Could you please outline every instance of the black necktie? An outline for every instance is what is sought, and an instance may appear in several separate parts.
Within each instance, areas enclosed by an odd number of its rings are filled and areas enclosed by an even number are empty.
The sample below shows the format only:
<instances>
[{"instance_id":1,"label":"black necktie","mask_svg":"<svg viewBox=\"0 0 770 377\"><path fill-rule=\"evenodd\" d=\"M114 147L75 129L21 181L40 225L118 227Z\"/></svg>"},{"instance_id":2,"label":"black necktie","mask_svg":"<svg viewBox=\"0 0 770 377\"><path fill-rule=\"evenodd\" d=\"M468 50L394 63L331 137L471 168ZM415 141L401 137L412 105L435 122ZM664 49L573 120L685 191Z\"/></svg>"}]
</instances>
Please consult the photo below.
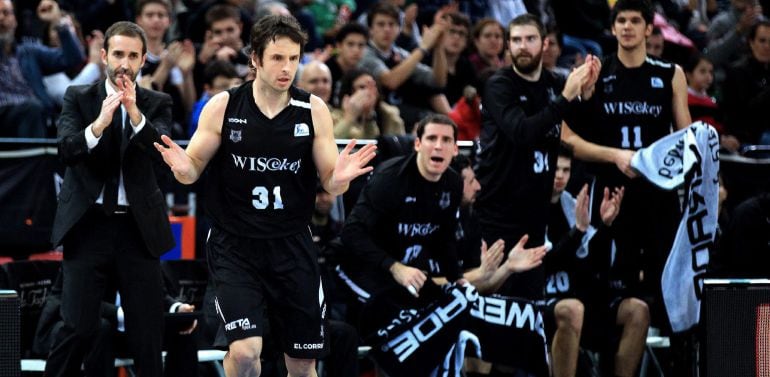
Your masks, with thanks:
<instances>
[{"instance_id":1,"label":"black necktie","mask_svg":"<svg viewBox=\"0 0 770 377\"><path fill-rule=\"evenodd\" d=\"M113 214L117 208L119 179L121 167L121 162L123 145L122 136L123 132L122 127L122 109L118 108L115 112L112 124L109 130L110 141L108 145L109 149L109 157L108 174L105 185L102 203L105 213L109 215Z\"/></svg>"}]
</instances>

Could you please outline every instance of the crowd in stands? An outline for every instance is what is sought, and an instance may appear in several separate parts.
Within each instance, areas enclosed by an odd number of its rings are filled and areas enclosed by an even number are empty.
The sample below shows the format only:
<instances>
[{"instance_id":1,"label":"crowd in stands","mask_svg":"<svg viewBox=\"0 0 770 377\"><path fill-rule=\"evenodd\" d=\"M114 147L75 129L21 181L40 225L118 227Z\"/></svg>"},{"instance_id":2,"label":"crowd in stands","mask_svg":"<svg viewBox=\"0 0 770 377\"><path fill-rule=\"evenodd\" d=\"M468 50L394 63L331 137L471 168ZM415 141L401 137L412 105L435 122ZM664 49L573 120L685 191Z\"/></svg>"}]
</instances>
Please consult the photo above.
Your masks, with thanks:
<instances>
[{"instance_id":1,"label":"crowd in stands","mask_svg":"<svg viewBox=\"0 0 770 377\"><path fill-rule=\"evenodd\" d=\"M457 125L451 140L478 142L483 136L482 110L487 84L497 71L513 66L509 45L509 21L528 12L547 27L541 65L561 83L618 50L610 19L614 0L376 0L202 0L58 0L24 1L0 0L0 138L54 138L67 87L105 81L104 31L116 21L132 20L147 33L147 57L136 80L138 86L168 93L173 100L171 138L179 141L194 135L204 105L217 94L255 79L248 39L253 24L264 15L294 15L309 36L294 85L322 99L330 108L335 139L377 139L380 156L373 161L405 155L426 144L424 118ZM509 275L538 271L544 278L534 296L518 295L550 307L544 322L553 375L575 375L594 368L603 375L634 375L648 325L667 328L656 320L651 297L619 297L610 310L591 310L603 304L595 292L610 292L610 258L584 259L589 246L610 244L608 231L624 203L622 190L597 195L583 185L590 181L578 157L563 149L553 159L556 178L540 196L551 199L541 212L518 214L528 220L551 217L541 237L560 253L546 254L518 238L503 243L482 242L482 229L473 206L480 187L473 168L478 163L475 148L453 159L455 174L443 179L463 180L463 193L452 192L458 215L440 213L441 220L456 225L451 232L465 278L485 294L495 293ZM719 131L720 153L738 155L749 145L770 145L770 3L763 0L656 0L653 32L646 40L647 55L680 65L687 80L687 104L692 121L705 121ZM373 218L403 203L370 203L373 193L388 198L400 185L370 187L363 176L352 183L349 191L338 199L318 187L311 229L318 247L331 318L337 322L331 330L344 334L345 346L332 347L329 376L356 376L358 365L350 361L351 343L357 326L363 300L340 281L369 271L338 273L337 265L357 265L346 259L372 245L358 233L378 225ZM770 200L765 192L735 209L722 208L713 261L720 276L770 276L767 268L750 260L765 261L763 237L770 233L755 218L770 218ZM408 287L406 273L422 286L428 276L389 270L411 266L395 262L363 278L383 290L395 282ZM469 376L516 375L509 365L477 363L467 369ZM677 376L688 368L676 353L663 368ZM584 350L606 354L612 363L595 368ZM517 208L519 203L488 203L499 196L481 198L486 208ZM643 262L633 272L644 286L660 284L646 280ZM385 234L384 244L397 241L399 234ZM446 276L446 265L427 275ZM588 212L592 202L601 208L602 214ZM394 177L404 172L388 165ZM450 152L439 161L449 166ZM560 353L572 355L565 365ZM505 179L489 178L490 186ZM500 165L486 167L499 174ZM201 308L183 304L184 311ZM198 244L200 256L206 245Z\"/></svg>"}]
</instances>

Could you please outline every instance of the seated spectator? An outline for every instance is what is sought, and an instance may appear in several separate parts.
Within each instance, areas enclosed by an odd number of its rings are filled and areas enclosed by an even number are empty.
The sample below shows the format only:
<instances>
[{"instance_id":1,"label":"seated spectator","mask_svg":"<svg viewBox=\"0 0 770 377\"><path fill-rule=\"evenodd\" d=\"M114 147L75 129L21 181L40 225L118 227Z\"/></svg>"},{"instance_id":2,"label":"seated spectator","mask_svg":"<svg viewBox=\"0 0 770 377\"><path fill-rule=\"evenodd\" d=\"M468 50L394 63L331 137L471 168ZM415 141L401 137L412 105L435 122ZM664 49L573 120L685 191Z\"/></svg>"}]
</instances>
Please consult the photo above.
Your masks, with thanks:
<instances>
[{"instance_id":1,"label":"seated spectator","mask_svg":"<svg viewBox=\"0 0 770 377\"><path fill-rule=\"evenodd\" d=\"M411 131L413 125L431 111L445 114L450 111L449 105L441 90L446 84L447 74L446 57L443 48L436 48L448 25L441 13L436 16L437 21L424 33L420 46L410 52L395 45L395 39L399 32L399 11L393 4L383 2L375 5L368 14L368 22L371 39L362 59L359 63L359 67L370 73L383 88L383 98L389 103L398 107L404 120L407 131ZM432 67L419 63L430 51L434 51Z\"/></svg>"},{"instance_id":2,"label":"seated spectator","mask_svg":"<svg viewBox=\"0 0 770 377\"><path fill-rule=\"evenodd\" d=\"M740 59L747 51L746 37L752 27L762 16L762 9L758 4L758 0L731 0L729 9L718 14L711 20L706 35L706 47L703 52L715 66L715 80L718 86L725 80L725 70L733 62Z\"/></svg>"},{"instance_id":3,"label":"seated spectator","mask_svg":"<svg viewBox=\"0 0 770 377\"><path fill-rule=\"evenodd\" d=\"M84 85L91 84L104 78L104 65L101 59L101 51L104 41L104 37L102 32L95 29L87 39L88 49L88 60L86 65L77 71L75 77L71 78L69 74L74 72L60 72L45 76L43 80L48 94L55 103L58 109L61 107L66 89L71 85ZM44 33L42 43L50 47L57 48L61 46L57 32L56 25L48 23L45 28L46 32ZM82 41L82 37L79 24L76 20L72 19L74 28L70 31L79 37L77 38Z\"/></svg>"},{"instance_id":4,"label":"seated spectator","mask_svg":"<svg viewBox=\"0 0 770 377\"><path fill-rule=\"evenodd\" d=\"M328 105L330 99L332 94L332 78L331 73L328 67L323 61L317 60L312 60L304 65L299 67L296 77L296 86L301 89L306 91L319 97Z\"/></svg>"},{"instance_id":5,"label":"seated spectator","mask_svg":"<svg viewBox=\"0 0 770 377\"><path fill-rule=\"evenodd\" d=\"M331 72L332 78L332 97L330 102L333 107L341 107L341 100L339 95L341 80L344 75L357 67L363 56L369 37L368 29L362 25L354 22L347 24L341 28L335 37L335 46L336 54L333 55L325 62Z\"/></svg>"},{"instance_id":6,"label":"seated spectator","mask_svg":"<svg viewBox=\"0 0 770 377\"><path fill-rule=\"evenodd\" d=\"M170 26L170 20L172 8L168 0L139 0L136 7L136 23L145 31L147 38L147 51L145 63L141 68L140 75L137 79L137 84L145 88L161 91L171 95L173 101L172 116L174 123L172 134L177 136L186 135L185 131L188 127L187 122L197 96L193 74L196 59L194 47L190 41L175 41L167 45L165 41L165 37Z\"/></svg>"},{"instance_id":7,"label":"seated spectator","mask_svg":"<svg viewBox=\"0 0 770 377\"><path fill-rule=\"evenodd\" d=\"M485 82L496 70L505 66L506 64L502 57L505 46L506 38L507 33L502 25L497 21L491 18L486 18L477 22L474 27L472 34L475 51L469 55L469 59L473 65L475 69L477 77L481 82Z\"/></svg>"},{"instance_id":8,"label":"seated spectator","mask_svg":"<svg viewBox=\"0 0 770 377\"><path fill-rule=\"evenodd\" d=\"M542 63L544 68L556 74L564 80L569 76L570 71L569 69L558 65L562 50L563 39L561 34L557 28L553 27L549 27L546 31L546 35L545 38L548 42L542 54Z\"/></svg>"},{"instance_id":9,"label":"seated spectator","mask_svg":"<svg viewBox=\"0 0 770 377\"><path fill-rule=\"evenodd\" d=\"M653 26L652 32L650 36L646 38L646 50L648 55L657 58L663 58L663 53L665 41L661 29L657 26Z\"/></svg>"},{"instance_id":10,"label":"seated spectator","mask_svg":"<svg viewBox=\"0 0 770 377\"><path fill-rule=\"evenodd\" d=\"M443 91L450 105L454 104L463 97L464 91L468 85L474 88L478 88L482 85L476 78L475 70L465 54L465 51L468 44L470 29L470 22L467 16L456 12L449 12L445 14L450 23L445 35L442 39L441 46L446 54L447 64L447 83ZM422 63L429 65L428 57L424 57Z\"/></svg>"},{"instance_id":11,"label":"seated spectator","mask_svg":"<svg viewBox=\"0 0 770 377\"><path fill-rule=\"evenodd\" d=\"M230 5L221 4L211 7L206 13L205 20L206 30L203 42L198 49L197 62L195 71L196 83L202 82L202 70L210 60L222 60L229 61L234 64L241 79L249 74L249 57L243 50L244 44L241 38L241 33L243 26L238 8Z\"/></svg>"},{"instance_id":12,"label":"seated spectator","mask_svg":"<svg viewBox=\"0 0 770 377\"><path fill-rule=\"evenodd\" d=\"M54 102L47 93L43 80L45 75L61 72L81 64L85 58L80 45L71 30L69 17L63 17L57 3L52 0L42 0L37 7L37 15L43 21L55 25L61 44L60 48L47 47L37 43L15 43L15 36L17 21L14 12L14 3L10 0L0 0L0 77L4 77L0 82L0 136L45 138L47 131L46 127L48 119L54 115Z\"/></svg>"},{"instance_id":13,"label":"seated spectator","mask_svg":"<svg viewBox=\"0 0 770 377\"><path fill-rule=\"evenodd\" d=\"M729 69L723 87L723 99L722 104L725 111L727 132L736 136L742 144L759 144L770 145L770 127L766 119L767 111L770 107L770 21L764 20L758 22L749 30L748 37L750 54L741 61Z\"/></svg>"},{"instance_id":14,"label":"seated spectator","mask_svg":"<svg viewBox=\"0 0 770 377\"><path fill-rule=\"evenodd\" d=\"M188 138L191 138L197 127L200 114L205 104L215 95L225 90L239 86L243 81L239 76L233 64L228 61L218 60L214 60L207 65L204 71L203 93L198 101L194 104L188 129Z\"/></svg>"},{"instance_id":15,"label":"seated spectator","mask_svg":"<svg viewBox=\"0 0 770 377\"><path fill-rule=\"evenodd\" d=\"M381 99L376 81L370 74L362 70L356 69L344 75L341 84L340 92L342 103L341 109L332 109L332 115L334 122L334 137L345 139L374 139L381 135L401 135L405 134L404 123L400 116L398 108L388 104Z\"/></svg>"},{"instance_id":16,"label":"seated spectator","mask_svg":"<svg viewBox=\"0 0 770 377\"><path fill-rule=\"evenodd\" d=\"M740 147L740 143L737 138L727 133L723 123L723 114L713 97L708 94L708 90L710 89L713 82L714 74L714 65L703 55L696 53L691 56L683 67L688 85L688 107L693 121L702 121L714 126L720 135L720 144L724 149L733 153L738 151Z\"/></svg>"}]
</instances>

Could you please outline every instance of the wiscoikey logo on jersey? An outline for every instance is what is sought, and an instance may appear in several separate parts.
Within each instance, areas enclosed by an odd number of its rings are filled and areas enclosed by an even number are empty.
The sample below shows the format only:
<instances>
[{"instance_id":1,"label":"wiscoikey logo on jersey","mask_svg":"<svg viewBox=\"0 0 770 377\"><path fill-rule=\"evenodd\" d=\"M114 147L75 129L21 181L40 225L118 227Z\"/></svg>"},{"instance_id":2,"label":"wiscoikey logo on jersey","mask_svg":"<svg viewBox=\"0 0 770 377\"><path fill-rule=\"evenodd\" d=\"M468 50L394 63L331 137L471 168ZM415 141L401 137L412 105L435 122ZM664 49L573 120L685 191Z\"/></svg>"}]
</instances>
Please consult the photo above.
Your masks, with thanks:
<instances>
[{"instance_id":1,"label":"wiscoikey logo on jersey","mask_svg":"<svg viewBox=\"0 0 770 377\"><path fill-rule=\"evenodd\" d=\"M664 86L663 80L659 77L651 77L651 87L654 88L663 88Z\"/></svg>"},{"instance_id":2,"label":"wiscoikey logo on jersey","mask_svg":"<svg viewBox=\"0 0 770 377\"><path fill-rule=\"evenodd\" d=\"M230 140L235 143L236 143L242 140L242 130L235 130L231 129L230 132Z\"/></svg>"},{"instance_id":3,"label":"wiscoikey logo on jersey","mask_svg":"<svg viewBox=\"0 0 770 377\"><path fill-rule=\"evenodd\" d=\"M296 137L309 136L309 126L305 123L301 123L299 124L295 124L294 132L294 136Z\"/></svg>"}]
</instances>

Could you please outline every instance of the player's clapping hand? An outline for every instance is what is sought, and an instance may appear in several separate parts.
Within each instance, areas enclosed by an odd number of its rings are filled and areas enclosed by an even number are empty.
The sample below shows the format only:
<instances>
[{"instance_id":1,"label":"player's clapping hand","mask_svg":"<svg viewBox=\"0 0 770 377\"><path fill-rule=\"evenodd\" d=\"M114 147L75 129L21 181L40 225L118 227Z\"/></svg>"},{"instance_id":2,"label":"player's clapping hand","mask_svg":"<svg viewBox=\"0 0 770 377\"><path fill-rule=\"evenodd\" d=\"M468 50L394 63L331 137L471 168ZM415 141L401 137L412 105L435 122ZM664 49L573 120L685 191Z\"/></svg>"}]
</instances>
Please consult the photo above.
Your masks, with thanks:
<instances>
[{"instance_id":1,"label":"player's clapping hand","mask_svg":"<svg viewBox=\"0 0 770 377\"><path fill-rule=\"evenodd\" d=\"M493 243L491 247L487 247L486 242L482 240L480 268L481 274L481 279L483 280L490 279L501 263L504 255L505 242L501 239L499 239Z\"/></svg>"},{"instance_id":2,"label":"player's clapping hand","mask_svg":"<svg viewBox=\"0 0 770 377\"><path fill-rule=\"evenodd\" d=\"M542 264L543 259L546 253L547 249L545 245L532 248L525 248L524 246L528 240L528 235L524 235L509 253L505 265L509 270L516 273L528 271Z\"/></svg>"},{"instance_id":3,"label":"player's clapping hand","mask_svg":"<svg viewBox=\"0 0 770 377\"><path fill-rule=\"evenodd\" d=\"M610 194L609 188L604 187L603 199L600 206L600 213L603 223L610 227L619 213L624 193L624 187L614 188L612 194Z\"/></svg>"}]
</instances>

